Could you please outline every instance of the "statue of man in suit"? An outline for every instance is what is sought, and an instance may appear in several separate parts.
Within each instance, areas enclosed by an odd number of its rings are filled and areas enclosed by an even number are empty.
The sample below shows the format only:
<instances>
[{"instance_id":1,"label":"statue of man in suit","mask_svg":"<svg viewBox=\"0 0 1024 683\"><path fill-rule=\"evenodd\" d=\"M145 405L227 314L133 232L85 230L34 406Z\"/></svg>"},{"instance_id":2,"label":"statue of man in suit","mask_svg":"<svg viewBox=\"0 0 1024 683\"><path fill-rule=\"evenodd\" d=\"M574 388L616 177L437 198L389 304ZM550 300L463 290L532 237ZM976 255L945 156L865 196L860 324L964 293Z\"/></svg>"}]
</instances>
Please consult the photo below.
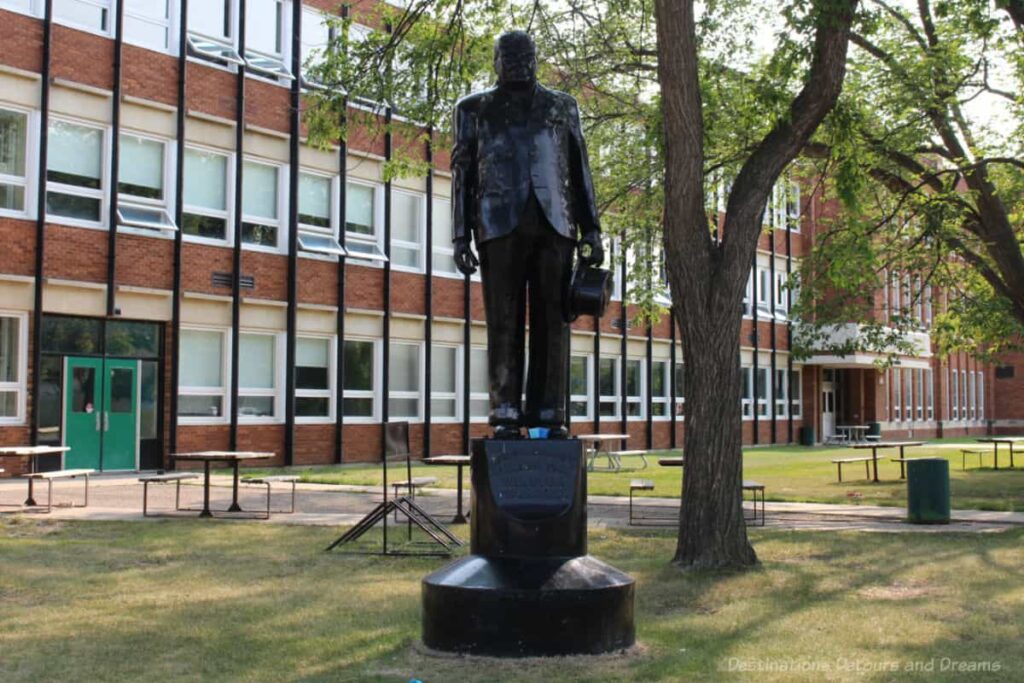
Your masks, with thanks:
<instances>
[{"instance_id":1,"label":"statue of man in suit","mask_svg":"<svg viewBox=\"0 0 1024 683\"><path fill-rule=\"evenodd\" d=\"M494 62L498 86L462 98L455 106L452 170L454 258L458 269L468 276L480 265L487 323L491 421L497 438L518 438L520 426L547 426L553 439L567 437L565 403L568 376L569 332L566 315L574 251L579 247L581 261L596 266L603 262L600 228L590 170L576 102L570 95L542 87L536 80L536 48L531 36L523 31L509 31L496 40ZM529 376L526 380L526 410L522 408L526 303L530 313ZM479 260L472 252L471 241L475 239Z\"/></svg>"}]
</instances>

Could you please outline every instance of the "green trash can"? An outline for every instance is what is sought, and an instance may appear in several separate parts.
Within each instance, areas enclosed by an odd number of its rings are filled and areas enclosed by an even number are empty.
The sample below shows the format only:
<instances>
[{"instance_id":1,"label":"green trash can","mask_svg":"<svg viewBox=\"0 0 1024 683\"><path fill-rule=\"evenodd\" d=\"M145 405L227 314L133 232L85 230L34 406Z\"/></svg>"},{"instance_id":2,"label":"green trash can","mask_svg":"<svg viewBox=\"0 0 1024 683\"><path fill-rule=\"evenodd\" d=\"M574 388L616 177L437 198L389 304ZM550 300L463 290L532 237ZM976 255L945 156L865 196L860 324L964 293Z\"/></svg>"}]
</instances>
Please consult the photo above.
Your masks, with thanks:
<instances>
[{"instance_id":1,"label":"green trash can","mask_svg":"<svg viewBox=\"0 0 1024 683\"><path fill-rule=\"evenodd\" d=\"M801 426L799 432L799 438L801 446L815 446L815 428L812 426Z\"/></svg>"},{"instance_id":2,"label":"green trash can","mask_svg":"<svg viewBox=\"0 0 1024 683\"><path fill-rule=\"evenodd\" d=\"M950 495L949 462L943 458L923 458L907 462L907 518L910 523L921 524L948 524L950 520Z\"/></svg>"},{"instance_id":3,"label":"green trash can","mask_svg":"<svg viewBox=\"0 0 1024 683\"><path fill-rule=\"evenodd\" d=\"M881 438L881 424L878 422L873 422L868 424L867 436L876 436Z\"/></svg>"}]
</instances>

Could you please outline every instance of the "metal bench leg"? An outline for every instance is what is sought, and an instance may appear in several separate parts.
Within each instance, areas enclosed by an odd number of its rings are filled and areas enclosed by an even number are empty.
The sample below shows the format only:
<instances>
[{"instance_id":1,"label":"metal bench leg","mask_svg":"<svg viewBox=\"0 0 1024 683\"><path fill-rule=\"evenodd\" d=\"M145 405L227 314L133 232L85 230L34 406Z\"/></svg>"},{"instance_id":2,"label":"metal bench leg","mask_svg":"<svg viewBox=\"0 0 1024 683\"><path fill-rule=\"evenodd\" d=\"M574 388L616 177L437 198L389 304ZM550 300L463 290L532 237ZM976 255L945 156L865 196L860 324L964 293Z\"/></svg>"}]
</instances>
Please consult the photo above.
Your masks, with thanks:
<instances>
[{"instance_id":1,"label":"metal bench leg","mask_svg":"<svg viewBox=\"0 0 1024 683\"><path fill-rule=\"evenodd\" d=\"M83 507L88 507L89 501L89 474L85 474L85 502Z\"/></svg>"},{"instance_id":2,"label":"metal bench leg","mask_svg":"<svg viewBox=\"0 0 1024 683\"><path fill-rule=\"evenodd\" d=\"M291 491L291 507L288 514L293 514L295 511L296 487L296 482L291 482L292 486Z\"/></svg>"},{"instance_id":3,"label":"metal bench leg","mask_svg":"<svg viewBox=\"0 0 1024 683\"><path fill-rule=\"evenodd\" d=\"M271 514L271 484L268 482L264 482L267 489L266 519L269 519Z\"/></svg>"},{"instance_id":4,"label":"metal bench leg","mask_svg":"<svg viewBox=\"0 0 1024 683\"><path fill-rule=\"evenodd\" d=\"M148 508L147 504L148 490L148 482L143 482L144 486L143 505L143 516L146 517L148 516Z\"/></svg>"},{"instance_id":5,"label":"metal bench leg","mask_svg":"<svg viewBox=\"0 0 1024 683\"><path fill-rule=\"evenodd\" d=\"M48 478L48 489L47 510L47 514L50 514L52 511L52 488L53 480Z\"/></svg>"}]
</instances>

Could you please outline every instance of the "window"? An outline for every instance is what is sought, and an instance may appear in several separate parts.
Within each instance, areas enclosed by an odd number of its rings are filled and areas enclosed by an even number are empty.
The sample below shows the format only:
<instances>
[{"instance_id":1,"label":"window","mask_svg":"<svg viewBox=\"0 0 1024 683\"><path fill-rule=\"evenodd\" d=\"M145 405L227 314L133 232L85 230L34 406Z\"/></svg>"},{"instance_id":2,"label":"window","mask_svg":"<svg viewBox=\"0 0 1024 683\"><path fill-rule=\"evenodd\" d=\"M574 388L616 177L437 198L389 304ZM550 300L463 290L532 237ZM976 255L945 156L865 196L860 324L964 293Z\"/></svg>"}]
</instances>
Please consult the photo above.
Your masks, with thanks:
<instances>
[{"instance_id":1,"label":"window","mask_svg":"<svg viewBox=\"0 0 1024 683\"><path fill-rule=\"evenodd\" d=\"M924 323L925 327L931 327L933 320L932 291L931 285L926 285L923 292L924 306Z\"/></svg>"},{"instance_id":2,"label":"window","mask_svg":"<svg viewBox=\"0 0 1024 683\"><path fill-rule=\"evenodd\" d=\"M919 369L915 371L915 401L916 399L915 410L916 419L920 421L924 419L924 369Z\"/></svg>"},{"instance_id":3,"label":"window","mask_svg":"<svg viewBox=\"0 0 1024 683\"><path fill-rule=\"evenodd\" d=\"M243 173L243 196L242 243L276 249L279 243L280 223L279 178L279 168L268 164L245 161Z\"/></svg>"},{"instance_id":4,"label":"window","mask_svg":"<svg viewBox=\"0 0 1024 683\"><path fill-rule=\"evenodd\" d=\"M757 414L760 418L768 416L768 397L771 392L770 385L770 375L769 368L759 367L756 372L756 378Z\"/></svg>"},{"instance_id":5,"label":"window","mask_svg":"<svg viewBox=\"0 0 1024 683\"><path fill-rule=\"evenodd\" d=\"M490 412L488 354L486 348L475 347L470 350L470 418L487 418Z\"/></svg>"},{"instance_id":6,"label":"window","mask_svg":"<svg viewBox=\"0 0 1024 683\"><path fill-rule=\"evenodd\" d=\"M764 316L770 316L771 286L770 271L766 268L758 267L756 270L756 299L758 314Z\"/></svg>"},{"instance_id":7,"label":"window","mask_svg":"<svg viewBox=\"0 0 1024 683\"><path fill-rule=\"evenodd\" d=\"M677 414L682 414L685 401L685 365L678 361L675 366L675 386L676 410Z\"/></svg>"},{"instance_id":8,"label":"window","mask_svg":"<svg viewBox=\"0 0 1024 683\"><path fill-rule=\"evenodd\" d=\"M376 368L376 354L375 341L345 340L343 349L344 365L343 396L343 413L346 418L361 418L371 421L376 415L376 393L374 380L377 375Z\"/></svg>"},{"instance_id":9,"label":"window","mask_svg":"<svg viewBox=\"0 0 1024 683\"><path fill-rule=\"evenodd\" d=\"M622 264L619 239L605 238L603 244L606 260L604 267L610 269L613 274L613 285L612 289L611 300L621 300L623 295L622 269L621 262Z\"/></svg>"},{"instance_id":10,"label":"window","mask_svg":"<svg viewBox=\"0 0 1024 683\"><path fill-rule=\"evenodd\" d=\"M952 402L952 420L959 420L959 400L958 377L958 372L954 369L951 373L952 384L950 393Z\"/></svg>"},{"instance_id":11,"label":"window","mask_svg":"<svg viewBox=\"0 0 1024 683\"><path fill-rule=\"evenodd\" d=\"M184 168L184 210L182 224L183 233L191 236L217 240L226 240L228 236L228 213L227 209L228 177L228 156L216 153L187 149L185 153Z\"/></svg>"},{"instance_id":12,"label":"window","mask_svg":"<svg viewBox=\"0 0 1024 683\"><path fill-rule=\"evenodd\" d=\"M32 16L37 16L38 14L34 7L34 0L0 0L0 8L8 9L14 11L20 12Z\"/></svg>"},{"instance_id":13,"label":"window","mask_svg":"<svg viewBox=\"0 0 1024 683\"><path fill-rule=\"evenodd\" d=\"M587 420L592 419L590 407L590 399L592 382L591 377L591 360L589 356L583 355L573 355L570 359L570 413L571 417Z\"/></svg>"},{"instance_id":14,"label":"window","mask_svg":"<svg viewBox=\"0 0 1024 683\"><path fill-rule=\"evenodd\" d=\"M379 246L379 233L377 229L377 190L375 186L350 182L346 186L345 248L351 257L373 261L382 262L387 260Z\"/></svg>"},{"instance_id":15,"label":"window","mask_svg":"<svg viewBox=\"0 0 1024 683\"><path fill-rule=\"evenodd\" d=\"M619 358L602 358L599 363L599 413L601 417L617 417L619 413L619 404L620 374L618 370Z\"/></svg>"},{"instance_id":16,"label":"window","mask_svg":"<svg viewBox=\"0 0 1024 683\"><path fill-rule=\"evenodd\" d=\"M244 63L234 46L235 18L233 11L234 0L206 0L202 2L190 2L188 16L188 47L191 54L223 65L232 64L240 65Z\"/></svg>"},{"instance_id":17,"label":"window","mask_svg":"<svg viewBox=\"0 0 1024 683\"><path fill-rule=\"evenodd\" d=\"M332 30L328 24L326 16L321 12L312 8L304 7L302 13L301 36L301 56L303 85L307 87L318 87L319 85L310 74L311 68L321 60L329 45L332 35Z\"/></svg>"},{"instance_id":18,"label":"window","mask_svg":"<svg viewBox=\"0 0 1024 683\"><path fill-rule=\"evenodd\" d=\"M163 51L169 50L170 44L170 13L172 4L171 0L125 0L124 19L124 37L126 41L141 46ZM190 6L190 11L194 11Z\"/></svg>"},{"instance_id":19,"label":"window","mask_svg":"<svg viewBox=\"0 0 1024 683\"><path fill-rule=\"evenodd\" d=\"M334 183L329 177L302 172L299 176L299 199L298 216L299 226L298 243L300 248L305 251L343 257L346 253L337 240L333 209Z\"/></svg>"},{"instance_id":20,"label":"window","mask_svg":"<svg viewBox=\"0 0 1024 683\"><path fill-rule=\"evenodd\" d=\"M318 337L296 337L295 360L295 413L297 421L312 422L328 420L332 419L333 356L331 339Z\"/></svg>"},{"instance_id":21,"label":"window","mask_svg":"<svg viewBox=\"0 0 1024 683\"><path fill-rule=\"evenodd\" d=\"M786 321L789 307L789 298L788 277L786 273L776 268L775 277L774 299L775 303L775 317L781 321Z\"/></svg>"},{"instance_id":22,"label":"window","mask_svg":"<svg viewBox=\"0 0 1024 683\"><path fill-rule=\"evenodd\" d=\"M284 62L285 54L284 40L286 21L282 0L241 0L246 3L247 15L245 49L245 62L250 69L273 78L283 77L291 80L292 74ZM258 17L258 21L252 20Z\"/></svg>"},{"instance_id":23,"label":"window","mask_svg":"<svg viewBox=\"0 0 1024 683\"><path fill-rule=\"evenodd\" d=\"M914 420L914 413L913 409L914 403L914 371L910 369L904 369L903 385L904 389L904 420L908 422Z\"/></svg>"},{"instance_id":24,"label":"window","mask_svg":"<svg viewBox=\"0 0 1024 683\"><path fill-rule=\"evenodd\" d=\"M417 270L422 270L422 230L424 197L422 195L393 190L391 200L391 261L394 266Z\"/></svg>"},{"instance_id":25,"label":"window","mask_svg":"<svg viewBox=\"0 0 1024 683\"><path fill-rule=\"evenodd\" d=\"M786 369L775 369L774 396L774 415L777 417L786 417L789 405L788 392L788 374Z\"/></svg>"},{"instance_id":26,"label":"window","mask_svg":"<svg viewBox=\"0 0 1024 683\"><path fill-rule=\"evenodd\" d=\"M743 316L748 317L752 317L753 285L753 270L749 273L747 281L742 302L742 306Z\"/></svg>"},{"instance_id":27,"label":"window","mask_svg":"<svg viewBox=\"0 0 1024 683\"><path fill-rule=\"evenodd\" d=\"M49 126L49 149L47 163L47 190L46 205L48 215L97 224L102 221L104 198L103 183L104 133L101 129L53 119Z\"/></svg>"},{"instance_id":28,"label":"window","mask_svg":"<svg viewBox=\"0 0 1024 683\"><path fill-rule=\"evenodd\" d=\"M54 18L62 23L88 30L105 34L109 34L111 30L111 0L54 0L53 8Z\"/></svg>"},{"instance_id":29,"label":"window","mask_svg":"<svg viewBox=\"0 0 1024 683\"><path fill-rule=\"evenodd\" d=\"M965 370L960 370L960 381L961 397L960 404L961 408L960 415L961 420L968 420L968 389L967 374Z\"/></svg>"},{"instance_id":30,"label":"window","mask_svg":"<svg viewBox=\"0 0 1024 683\"><path fill-rule=\"evenodd\" d=\"M652 416L656 418L667 418L669 415L669 363L665 361L652 361L651 370L651 406Z\"/></svg>"},{"instance_id":31,"label":"window","mask_svg":"<svg viewBox=\"0 0 1024 683\"><path fill-rule=\"evenodd\" d=\"M934 420L934 381L933 370L929 368L930 369L925 370L925 388L926 400L927 420L931 421Z\"/></svg>"},{"instance_id":32,"label":"window","mask_svg":"<svg viewBox=\"0 0 1024 683\"><path fill-rule=\"evenodd\" d=\"M978 410L977 417L980 421L985 419L985 404L984 381L984 375L982 371L977 371L977 400Z\"/></svg>"},{"instance_id":33,"label":"window","mask_svg":"<svg viewBox=\"0 0 1024 683\"><path fill-rule=\"evenodd\" d=\"M121 134L119 140L120 149L118 183L119 201L117 211L117 217L119 225L158 230L175 230L176 226L166 208L167 204L165 189L165 143L131 134Z\"/></svg>"},{"instance_id":34,"label":"window","mask_svg":"<svg viewBox=\"0 0 1024 683\"><path fill-rule=\"evenodd\" d=\"M753 371L752 367L741 367L741 396L740 400L742 417L746 419L753 417L753 410L752 406L753 398Z\"/></svg>"},{"instance_id":35,"label":"window","mask_svg":"<svg viewBox=\"0 0 1024 683\"><path fill-rule=\"evenodd\" d=\"M432 268L434 274L440 274L460 276L454 261L454 249L452 241L451 218L451 200L434 197L432 207L432 241L433 245Z\"/></svg>"},{"instance_id":36,"label":"window","mask_svg":"<svg viewBox=\"0 0 1024 683\"><path fill-rule=\"evenodd\" d=\"M18 214L26 213L26 195L28 184L27 154L28 148L28 114L20 112L0 108L0 213L8 212Z\"/></svg>"},{"instance_id":37,"label":"window","mask_svg":"<svg viewBox=\"0 0 1024 683\"><path fill-rule=\"evenodd\" d=\"M458 347L450 346L434 345L431 350L431 415L433 419L452 420L458 418L458 365Z\"/></svg>"},{"instance_id":38,"label":"window","mask_svg":"<svg viewBox=\"0 0 1024 683\"><path fill-rule=\"evenodd\" d=\"M914 283L914 318L917 322L919 326L923 326L924 322L924 295L921 276L916 276Z\"/></svg>"},{"instance_id":39,"label":"window","mask_svg":"<svg viewBox=\"0 0 1024 683\"><path fill-rule=\"evenodd\" d=\"M902 420L902 385L901 380L902 374L900 369L896 368L891 370L893 382L893 417L894 421L898 422Z\"/></svg>"},{"instance_id":40,"label":"window","mask_svg":"<svg viewBox=\"0 0 1024 683\"><path fill-rule=\"evenodd\" d=\"M969 419L975 420L977 416L976 411L977 400L976 393L976 381L975 374L972 370L967 373L967 378L969 385L968 395L969 415Z\"/></svg>"},{"instance_id":41,"label":"window","mask_svg":"<svg viewBox=\"0 0 1024 683\"><path fill-rule=\"evenodd\" d=\"M392 343L389 350L390 368L390 381L388 401L388 410L390 419L419 419L421 414L420 406L421 386L420 355L421 344Z\"/></svg>"},{"instance_id":42,"label":"window","mask_svg":"<svg viewBox=\"0 0 1024 683\"><path fill-rule=\"evenodd\" d=\"M786 198L786 205L787 227L793 232L800 232L801 207L800 202L800 185L796 182L791 181L787 183L788 190Z\"/></svg>"},{"instance_id":43,"label":"window","mask_svg":"<svg viewBox=\"0 0 1024 683\"><path fill-rule=\"evenodd\" d=\"M643 399L643 363L641 360L627 359L626 364L626 405L627 417L636 418L644 417L645 413Z\"/></svg>"},{"instance_id":44,"label":"window","mask_svg":"<svg viewBox=\"0 0 1024 683\"><path fill-rule=\"evenodd\" d=\"M790 402L791 418L802 418L802 374L801 370L794 370L788 373L788 389L790 397Z\"/></svg>"},{"instance_id":45,"label":"window","mask_svg":"<svg viewBox=\"0 0 1024 683\"><path fill-rule=\"evenodd\" d=\"M222 421L226 413L227 394L225 384L225 366L226 332L213 330L182 329L180 335L180 355L189 361L180 365L178 411L179 417Z\"/></svg>"},{"instance_id":46,"label":"window","mask_svg":"<svg viewBox=\"0 0 1024 683\"><path fill-rule=\"evenodd\" d=\"M0 314L0 424L15 424L23 422L25 414L24 410L27 360L27 333L26 316L22 314Z\"/></svg>"},{"instance_id":47,"label":"window","mask_svg":"<svg viewBox=\"0 0 1024 683\"><path fill-rule=\"evenodd\" d=\"M270 334L241 333L239 339L239 386L238 409L240 419L273 419L278 414L277 405L277 336Z\"/></svg>"}]
</instances>

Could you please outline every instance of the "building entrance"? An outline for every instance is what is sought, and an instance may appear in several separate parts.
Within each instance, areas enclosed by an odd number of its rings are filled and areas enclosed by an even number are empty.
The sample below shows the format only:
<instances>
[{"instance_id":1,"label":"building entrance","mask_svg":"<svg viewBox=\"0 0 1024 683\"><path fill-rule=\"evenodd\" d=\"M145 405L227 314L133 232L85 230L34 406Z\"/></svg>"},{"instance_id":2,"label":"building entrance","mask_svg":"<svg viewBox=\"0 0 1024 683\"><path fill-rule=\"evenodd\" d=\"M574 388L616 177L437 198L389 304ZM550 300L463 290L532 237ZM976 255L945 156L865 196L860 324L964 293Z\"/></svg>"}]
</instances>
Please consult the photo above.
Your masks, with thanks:
<instances>
[{"instance_id":1,"label":"building entrance","mask_svg":"<svg viewBox=\"0 0 1024 683\"><path fill-rule=\"evenodd\" d=\"M138 427L139 407L139 361L113 359L65 357L65 369L64 444L72 449L65 454L65 469L88 468L107 471L138 469L139 449Z\"/></svg>"}]
</instances>

